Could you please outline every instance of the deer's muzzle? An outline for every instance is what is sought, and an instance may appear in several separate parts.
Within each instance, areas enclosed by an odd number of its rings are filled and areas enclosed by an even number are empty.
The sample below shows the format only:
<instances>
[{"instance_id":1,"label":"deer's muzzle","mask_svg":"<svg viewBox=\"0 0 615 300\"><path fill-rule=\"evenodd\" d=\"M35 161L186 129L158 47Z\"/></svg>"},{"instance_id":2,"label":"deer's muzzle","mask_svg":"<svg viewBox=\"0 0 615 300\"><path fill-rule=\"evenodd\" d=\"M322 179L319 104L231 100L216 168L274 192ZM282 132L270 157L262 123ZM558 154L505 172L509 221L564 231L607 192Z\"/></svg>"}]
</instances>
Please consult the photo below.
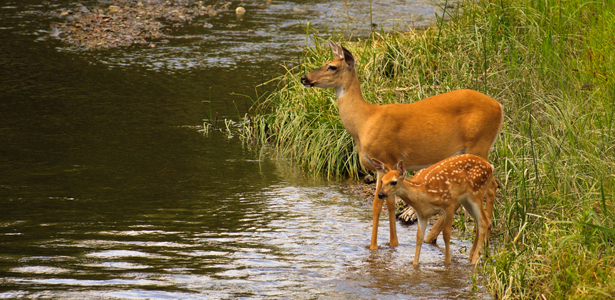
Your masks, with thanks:
<instances>
[{"instance_id":1,"label":"deer's muzzle","mask_svg":"<svg viewBox=\"0 0 615 300\"><path fill-rule=\"evenodd\" d=\"M306 87L312 87L314 86L313 82L312 82L308 79L306 75L305 74L302 78L301 76L301 83Z\"/></svg>"}]
</instances>

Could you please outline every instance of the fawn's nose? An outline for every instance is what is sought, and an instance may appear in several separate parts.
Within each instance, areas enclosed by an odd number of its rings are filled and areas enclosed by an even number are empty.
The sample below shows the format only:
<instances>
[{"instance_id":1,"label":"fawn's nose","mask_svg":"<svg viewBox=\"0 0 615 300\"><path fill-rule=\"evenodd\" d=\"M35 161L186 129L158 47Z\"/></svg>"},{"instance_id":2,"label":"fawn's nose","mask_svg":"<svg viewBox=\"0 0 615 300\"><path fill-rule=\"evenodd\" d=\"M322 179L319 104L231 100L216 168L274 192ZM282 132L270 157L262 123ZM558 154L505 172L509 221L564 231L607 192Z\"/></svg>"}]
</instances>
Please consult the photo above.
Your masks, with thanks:
<instances>
[{"instance_id":1,"label":"fawn's nose","mask_svg":"<svg viewBox=\"0 0 615 300\"><path fill-rule=\"evenodd\" d=\"M378 198L380 199L384 199L388 197L383 193L381 191L379 194L378 192Z\"/></svg>"}]
</instances>

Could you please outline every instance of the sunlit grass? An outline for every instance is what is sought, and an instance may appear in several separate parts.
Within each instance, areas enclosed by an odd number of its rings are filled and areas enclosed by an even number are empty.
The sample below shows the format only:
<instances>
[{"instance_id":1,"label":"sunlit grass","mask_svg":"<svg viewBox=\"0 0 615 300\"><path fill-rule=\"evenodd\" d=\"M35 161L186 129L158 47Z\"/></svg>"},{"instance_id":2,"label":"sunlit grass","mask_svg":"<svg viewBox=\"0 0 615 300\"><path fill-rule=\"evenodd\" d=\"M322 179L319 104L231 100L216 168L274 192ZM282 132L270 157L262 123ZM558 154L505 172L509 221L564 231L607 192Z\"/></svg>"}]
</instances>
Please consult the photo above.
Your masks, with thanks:
<instances>
[{"instance_id":1,"label":"sunlit grass","mask_svg":"<svg viewBox=\"0 0 615 300\"><path fill-rule=\"evenodd\" d=\"M491 253L485 257L482 269L488 276L488 287L498 299L610 298L615 296L615 202L615 123L615 3L611 1L468 1L462 6L447 10L452 19L438 28L400 33L374 33L370 39L341 43L355 54L364 96L371 103L409 103L440 93L462 88L470 88L486 93L501 103L505 111L505 123L489 159L496 165L496 175L503 184L495 212L495 225ZM300 76L320 66L333 57L324 42L328 37L312 30L315 47L306 48L299 65L280 78L278 90L258 104L259 112L249 125L248 136L254 141L270 145L280 153L297 161L314 174L359 176L361 169L352 140L340 122L333 90L304 89L299 80Z\"/></svg>"}]
</instances>

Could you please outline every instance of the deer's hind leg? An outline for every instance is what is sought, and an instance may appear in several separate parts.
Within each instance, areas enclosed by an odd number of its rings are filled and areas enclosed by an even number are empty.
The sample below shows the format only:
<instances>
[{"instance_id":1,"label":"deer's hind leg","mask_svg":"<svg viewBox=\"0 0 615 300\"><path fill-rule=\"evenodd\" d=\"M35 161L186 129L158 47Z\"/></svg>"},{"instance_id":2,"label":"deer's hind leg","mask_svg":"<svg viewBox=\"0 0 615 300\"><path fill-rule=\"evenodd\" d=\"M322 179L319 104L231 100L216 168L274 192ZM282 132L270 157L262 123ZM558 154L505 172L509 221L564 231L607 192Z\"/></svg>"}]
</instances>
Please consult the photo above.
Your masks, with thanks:
<instances>
[{"instance_id":1,"label":"deer's hind leg","mask_svg":"<svg viewBox=\"0 0 615 300\"><path fill-rule=\"evenodd\" d=\"M425 243L435 244L437 240L438 235L441 233L444 227L445 221L445 217L442 215L432 227L427 236L424 240ZM459 205L457 205L455 211L459 210Z\"/></svg>"},{"instance_id":2,"label":"deer's hind leg","mask_svg":"<svg viewBox=\"0 0 615 300\"><path fill-rule=\"evenodd\" d=\"M483 208L482 203L482 198L483 192L478 195L470 196L467 198L473 198L466 201L464 201L463 205L473 218L475 220L475 224L476 232L472 248L470 251L470 255L469 258L472 264L476 264L480 255L480 252L484 245L489 224L487 213Z\"/></svg>"},{"instance_id":3,"label":"deer's hind leg","mask_svg":"<svg viewBox=\"0 0 615 300\"><path fill-rule=\"evenodd\" d=\"M451 264L450 245L450 241L452 228L452 224L454 219L454 215L455 211L453 206L453 209L447 209L444 214L443 218L445 218L444 226L443 231L443 237L445 244L445 265L447 265Z\"/></svg>"},{"instance_id":4,"label":"deer's hind leg","mask_svg":"<svg viewBox=\"0 0 615 300\"><path fill-rule=\"evenodd\" d=\"M440 217L436 223L431 229L427 236L424 240L425 243L435 244L438 236L442 230L444 226L445 219L444 216L440 216Z\"/></svg>"},{"instance_id":5,"label":"deer's hind leg","mask_svg":"<svg viewBox=\"0 0 615 300\"><path fill-rule=\"evenodd\" d=\"M487 179L491 182L489 183L488 184L489 188L488 188L486 196L486 209L487 217L489 222L488 226L488 230L486 234L486 239L488 239L489 238L492 226L493 214L496 195L498 184L492 174L491 179Z\"/></svg>"}]
</instances>

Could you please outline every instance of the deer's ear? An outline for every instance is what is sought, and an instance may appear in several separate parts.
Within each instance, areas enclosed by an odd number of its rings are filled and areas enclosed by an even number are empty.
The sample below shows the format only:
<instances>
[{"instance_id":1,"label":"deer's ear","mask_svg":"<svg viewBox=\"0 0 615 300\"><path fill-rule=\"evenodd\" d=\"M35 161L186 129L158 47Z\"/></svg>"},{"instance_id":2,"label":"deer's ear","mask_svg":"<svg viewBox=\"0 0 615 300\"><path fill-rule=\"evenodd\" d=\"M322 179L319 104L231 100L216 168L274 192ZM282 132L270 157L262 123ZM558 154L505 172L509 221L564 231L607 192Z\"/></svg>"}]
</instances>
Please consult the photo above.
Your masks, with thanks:
<instances>
[{"instance_id":1,"label":"deer's ear","mask_svg":"<svg viewBox=\"0 0 615 300\"><path fill-rule=\"evenodd\" d=\"M344 59L346 63L349 67L354 68L355 66L355 60L351 52L345 48L343 47L341 47L343 52Z\"/></svg>"},{"instance_id":2,"label":"deer's ear","mask_svg":"<svg viewBox=\"0 0 615 300\"><path fill-rule=\"evenodd\" d=\"M343 48L338 45L334 42L330 40L330 46L333 53L335 59L344 59L344 55Z\"/></svg>"},{"instance_id":3,"label":"deer's ear","mask_svg":"<svg viewBox=\"0 0 615 300\"><path fill-rule=\"evenodd\" d=\"M398 162L396 167L398 172L399 172L402 177L405 177L406 175L406 170L405 170L403 161L400 161Z\"/></svg>"},{"instance_id":4,"label":"deer's ear","mask_svg":"<svg viewBox=\"0 0 615 300\"><path fill-rule=\"evenodd\" d=\"M381 162L378 160L374 158L373 158L371 159L370 159L372 164L377 171L379 173L386 174L388 171L387 167Z\"/></svg>"}]
</instances>

